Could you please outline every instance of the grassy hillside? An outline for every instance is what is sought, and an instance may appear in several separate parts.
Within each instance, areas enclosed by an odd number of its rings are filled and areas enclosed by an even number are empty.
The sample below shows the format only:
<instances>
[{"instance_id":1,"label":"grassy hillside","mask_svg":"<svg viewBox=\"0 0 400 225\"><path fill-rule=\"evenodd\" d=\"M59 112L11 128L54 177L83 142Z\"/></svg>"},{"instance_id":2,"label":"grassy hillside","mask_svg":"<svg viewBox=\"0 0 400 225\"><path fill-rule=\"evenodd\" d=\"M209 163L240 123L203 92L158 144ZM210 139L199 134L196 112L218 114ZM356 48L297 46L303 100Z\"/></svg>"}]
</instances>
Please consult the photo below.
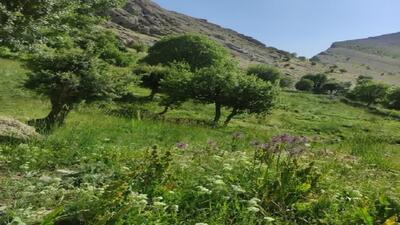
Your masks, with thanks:
<instances>
[{"instance_id":1,"label":"grassy hillside","mask_svg":"<svg viewBox=\"0 0 400 225\"><path fill-rule=\"evenodd\" d=\"M19 218L27 224L33 224L45 217L64 210L69 215L86 215L87 210L81 210L88 208L96 211L117 209L107 204L116 203L120 195L118 191L139 170L146 171L143 179L154 181L145 192L151 197L162 196L167 206L155 200L149 200L154 208L146 208L131 219L139 224L177 224L180 220L188 224L203 223L214 224L283 224L303 218L298 224L373 224L376 212L382 224L398 209L392 207L382 196L400 199L400 122L374 114L364 109L349 106L334 98L308 94L284 92L279 98L279 104L272 114L264 118L244 115L235 119L229 127L212 129L206 124L212 117L213 107L188 103L162 117L154 117L152 113L163 110L154 102L121 106L113 104L98 103L88 106L81 105L69 116L65 126L39 141L18 145L0 144L0 218L10 221ZM244 199L251 201L253 194L262 194L262 188L257 189L251 178L256 172L253 162L254 141L267 142L271 137L286 133L305 136L311 141L307 153L298 159L300 166L313 161L320 177L319 187L294 204L288 206L298 218L285 217L283 212L288 209L276 209L277 213L260 205L261 211L253 210L263 221L256 220ZM14 117L24 121L45 116L49 109L47 100L19 88L26 74L19 62L0 59L0 116ZM227 184L245 189L242 194L233 194L220 186ZM191 193L201 186L212 191L209 197ZM390 213L381 213L379 209L386 206L393 209ZM175 204L179 206L179 213L168 212ZM172 157L167 170L164 157ZM235 213L235 222L222 219L234 217L229 213ZM165 172L163 178L159 178L158 169ZM148 90L137 90L145 96ZM157 210L156 202L164 208ZM110 200L103 205L104 199ZM110 214L104 213L101 218Z\"/></svg>"},{"instance_id":2,"label":"grassy hillside","mask_svg":"<svg viewBox=\"0 0 400 225\"><path fill-rule=\"evenodd\" d=\"M323 63L331 65L336 65L349 71L338 78L350 80L354 79L354 75L366 75L374 77L374 79L382 81L389 84L398 84L400 81L400 65L399 60L400 54L400 50L399 46L400 42L400 33L394 33L396 34L391 34L363 39L338 42L333 44L331 48L315 57L317 59Z\"/></svg>"}]
</instances>

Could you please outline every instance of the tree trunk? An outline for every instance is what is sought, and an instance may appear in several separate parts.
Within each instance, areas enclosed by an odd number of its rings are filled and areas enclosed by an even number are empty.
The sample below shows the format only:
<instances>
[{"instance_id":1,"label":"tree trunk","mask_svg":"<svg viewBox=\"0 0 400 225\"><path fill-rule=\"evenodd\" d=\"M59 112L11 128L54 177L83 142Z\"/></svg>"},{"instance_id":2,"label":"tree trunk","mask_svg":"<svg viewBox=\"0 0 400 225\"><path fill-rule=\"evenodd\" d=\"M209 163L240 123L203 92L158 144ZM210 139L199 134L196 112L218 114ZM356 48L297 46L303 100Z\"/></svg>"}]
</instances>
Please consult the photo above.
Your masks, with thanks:
<instances>
[{"instance_id":1,"label":"tree trunk","mask_svg":"<svg viewBox=\"0 0 400 225\"><path fill-rule=\"evenodd\" d=\"M235 107L232 111L227 117L224 123L224 126L227 126L231 120L236 114L237 116L238 111Z\"/></svg>"},{"instance_id":2,"label":"tree trunk","mask_svg":"<svg viewBox=\"0 0 400 225\"><path fill-rule=\"evenodd\" d=\"M53 104L50 112L45 118L33 120L29 123L40 129L44 131L48 131L52 129L54 127L63 125L68 114L72 109L71 105L65 104Z\"/></svg>"},{"instance_id":3,"label":"tree trunk","mask_svg":"<svg viewBox=\"0 0 400 225\"><path fill-rule=\"evenodd\" d=\"M156 94L157 94L157 90L156 89L152 89L150 95L147 97L151 100L153 100Z\"/></svg>"},{"instance_id":4,"label":"tree trunk","mask_svg":"<svg viewBox=\"0 0 400 225\"><path fill-rule=\"evenodd\" d=\"M215 115L213 123L213 127L216 127L217 126L221 116L221 104L217 102L215 104Z\"/></svg>"},{"instance_id":5,"label":"tree trunk","mask_svg":"<svg viewBox=\"0 0 400 225\"><path fill-rule=\"evenodd\" d=\"M166 105L163 111L159 113L159 115L163 115L167 113L169 109L169 105Z\"/></svg>"}]
</instances>

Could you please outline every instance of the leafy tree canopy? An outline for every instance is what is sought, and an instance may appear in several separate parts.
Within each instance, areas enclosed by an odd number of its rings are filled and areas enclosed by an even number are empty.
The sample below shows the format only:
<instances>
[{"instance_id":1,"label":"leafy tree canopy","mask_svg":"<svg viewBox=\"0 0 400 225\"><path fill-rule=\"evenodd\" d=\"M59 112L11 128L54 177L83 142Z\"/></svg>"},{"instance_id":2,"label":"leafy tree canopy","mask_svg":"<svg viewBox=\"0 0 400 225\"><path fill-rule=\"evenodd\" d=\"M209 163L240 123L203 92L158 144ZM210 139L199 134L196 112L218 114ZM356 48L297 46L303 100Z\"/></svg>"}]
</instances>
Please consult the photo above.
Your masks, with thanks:
<instances>
[{"instance_id":1,"label":"leafy tree canopy","mask_svg":"<svg viewBox=\"0 0 400 225\"><path fill-rule=\"evenodd\" d=\"M149 49L148 54L142 61L148 64L153 65L163 64L161 65L168 65L175 62L186 62L190 67L192 72L202 68L216 65L229 63L231 56L223 46L203 36L191 34L186 34L186 35L167 37L162 39Z\"/></svg>"},{"instance_id":2,"label":"leafy tree canopy","mask_svg":"<svg viewBox=\"0 0 400 225\"><path fill-rule=\"evenodd\" d=\"M278 82L281 78L281 73L277 68L263 64L259 64L257 65L251 65L247 70L247 74L250 75L254 75L261 79L265 81L269 81L272 83Z\"/></svg>"}]
</instances>

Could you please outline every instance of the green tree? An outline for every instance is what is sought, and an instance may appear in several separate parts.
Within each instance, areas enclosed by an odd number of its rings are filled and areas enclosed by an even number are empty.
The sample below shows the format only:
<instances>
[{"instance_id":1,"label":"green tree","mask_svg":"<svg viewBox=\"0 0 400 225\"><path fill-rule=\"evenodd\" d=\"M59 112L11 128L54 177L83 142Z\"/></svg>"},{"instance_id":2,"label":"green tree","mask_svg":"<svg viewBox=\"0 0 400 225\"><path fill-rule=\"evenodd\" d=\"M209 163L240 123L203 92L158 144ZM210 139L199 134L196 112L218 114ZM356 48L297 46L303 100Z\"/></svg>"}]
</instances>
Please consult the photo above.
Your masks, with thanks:
<instances>
[{"instance_id":1,"label":"green tree","mask_svg":"<svg viewBox=\"0 0 400 225\"><path fill-rule=\"evenodd\" d=\"M20 0L0 0L0 24L3 24L0 28L0 45L5 45L17 50L25 48L31 48L34 43L45 43L56 40L75 29L86 29L91 27L92 25L97 24L103 19L106 11L114 7L120 6L125 1L119 0L88 0L84 1L78 0L36 0L32 1Z\"/></svg>"},{"instance_id":2,"label":"green tree","mask_svg":"<svg viewBox=\"0 0 400 225\"><path fill-rule=\"evenodd\" d=\"M353 91L351 93L351 97L352 95L354 99L367 103L368 106L379 103L383 102L387 96L389 87L387 85L379 83L375 83L371 81L367 82L364 82L357 84Z\"/></svg>"},{"instance_id":3,"label":"green tree","mask_svg":"<svg viewBox=\"0 0 400 225\"><path fill-rule=\"evenodd\" d=\"M296 83L295 86L296 89L302 91L312 91L314 87L314 82L312 80L306 79L302 79Z\"/></svg>"},{"instance_id":4,"label":"green tree","mask_svg":"<svg viewBox=\"0 0 400 225\"><path fill-rule=\"evenodd\" d=\"M48 129L63 124L66 117L76 104L84 101L88 102L107 98L113 94L113 85L107 69L107 65L97 58L87 54L80 49L67 51L50 53L42 53L30 59L27 66L31 71L24 85L25 87L49 98L51 105L51 111L45 118L31 121L31 123L43 129Z\"/></svg>"},{"instance_id":5,"label":"green tree","mask_svg":"<svg viewBox=\"0 0 400 225\"><path fill-rule=\"evenodd\" d=\"M392 90L391 90L388 95L387 100L387 104L389 108L393 109L400 110L400 88L396 88Z\"/></svg>"},{"instance_id":6,"label":"green tree","mask_svg":"<svg viewBox=\"0 0 400 225\"><path fill-rule=\"evenodd\" d=\"M360 75L357 79L357 84L361 84L365 82L369 82L373 80L373 77L369 76Z\"/></svg>"},{"instance_id":7,"label":"green tree","mask_svg":"<svg viewBox=\"0 0 400 225\"><path fill-rule=\"evenodd\" d=\"M151 92L149 96L150 99L153 99L156 94L159 93L161 85L161 80L165 77L168 72L169 68L164 66L156 65L158 66L143 65L141 65L135 68L133 73L139 76L141 81L140 85L145 88L150 88Z\"/></svg>"},{"instance_id":8,"label":"green tree","mask_svg":"<svg viewBox=\"0 0 400 225\"><path fill-rule=\"evenodd\" d=\"M161 89L161 93L165 94L165 96L160 103L165 107L163 112L159 114L165 114L168 110L170 108L174 106L179 106L184 102L194 97L192 85L193 74L190 70L190 66L184 63L174 63L169 67L167 72L163 79L162 79L160 83Z\"/></svg>"},{"instance_id":9,"label":"green tree","mask_svg":"<svg viewBox=\"0 0 400 225\"><path fill-rule=\"evenodd\" d=\"M292 88L293 86L294 81L293 80L292 78L288 76L285 76L281 78L279 84L281 88Z\"/></svg>"},{"instance_id":10,"label":"green tree","mask_svg":"<svg viewBox=\"0 0 400 225\"><path fill-rule=\"evenodd\" d=\"M186 62L190 67L192 72L202 68L225 63L230 60L231 56L223 46L213 41L206 37L192 34L186 34L186 35L167 37L159 41L149 49L148 54L143 60L143 62L152 65L157 65L161 64L165 66L175 62Z\"/></svg>"},{"instance_id":11,"label":"green tree","mask_svg":"<svg viewBox=\"0 0 400 225\"><path fill-rule=\"evenodd\" d=\"M302 79L305 79L313 81L313 91L316 93L320 93L322 92L322 88L323 86L328 80L327 76L324 74L310 74L303 76Z\"/></svg>"},{"instance_id":12,"label":"green tree","mask_svg":"<svg viewBox=\"0 0 400 225\"><path fill-rule=\"evenodd\" d=\"M205 104L211 103L215 105L215 114L213 124L215 126L217 125L221 117L221 110L224 105L224 101L226 100L226 93L228 93L231 88L235 86L236 78L238 74L237 70L231 67L225 66L213 66L211 67L206 67L197 71L194 75L191 83L191 87L193 92L193 99Z\"/></svg>"},{"instance_id":13,"label":"green tree","mask_svg":"<svg viewBox=\"0 0 400 225\"><path fill-rule=\"evenodd\" d=\"M272 83L275 83L281 80L281 73L277 68L263 64L259 64L255 65L251 65L247 70L247 74L256 76L261 79L265 81L268 81Z\"/></svg>"},{"instance_id":14,"label":"green tree","mask_svg":"<svg viewBox=\"0 0 400 225\"><path fill-rule=\"evenodd\" d=\"M343 94L347 93L350 87L351 87L351 83L347 82L346 82L329 81L323 85L321 90L323 93L327 93L332 95Z\"/></svg>"},{"instance_id":15,"label":"green tree","mask_svg":"<svg viewBox=\"0 0 400 225\"><path fill-rule=\"evenodd\" d=\"M223 125L228 125L232 118L238 114L247 113L262 114L267 113L271 110L274 105L277 94L279 89L276 84L271 84L270 82L266 82L256 77L252 76L238 75L236 79L235 85L228 88L227 93L225 93L225 98L223 102L223 106L231 109L231 113L227 117Z\"/></svg>"}]
</instances>

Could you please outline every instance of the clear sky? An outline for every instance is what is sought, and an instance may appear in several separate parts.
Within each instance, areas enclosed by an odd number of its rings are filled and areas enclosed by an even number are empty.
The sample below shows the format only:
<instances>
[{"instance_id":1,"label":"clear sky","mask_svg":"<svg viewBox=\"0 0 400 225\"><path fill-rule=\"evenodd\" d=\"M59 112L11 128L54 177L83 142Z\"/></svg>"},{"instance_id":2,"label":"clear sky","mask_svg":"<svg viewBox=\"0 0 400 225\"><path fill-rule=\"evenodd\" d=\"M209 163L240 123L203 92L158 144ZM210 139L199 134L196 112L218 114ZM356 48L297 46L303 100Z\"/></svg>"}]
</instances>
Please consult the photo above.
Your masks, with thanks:
<instances>
[{"instance_id":1,"label":"clear sky","mask_svg":"<svg viewBox=\"0 0 400 225\"><path fill-rule=\"evenodd\" d=\"M254 37L270 46L309 57L313 56L326 49L335 41L347 40L400 32L400 0L154 0L165 8L195 17L206 19L221 26L231 28L241 33Z\"/></svg>"}]
</instances>

